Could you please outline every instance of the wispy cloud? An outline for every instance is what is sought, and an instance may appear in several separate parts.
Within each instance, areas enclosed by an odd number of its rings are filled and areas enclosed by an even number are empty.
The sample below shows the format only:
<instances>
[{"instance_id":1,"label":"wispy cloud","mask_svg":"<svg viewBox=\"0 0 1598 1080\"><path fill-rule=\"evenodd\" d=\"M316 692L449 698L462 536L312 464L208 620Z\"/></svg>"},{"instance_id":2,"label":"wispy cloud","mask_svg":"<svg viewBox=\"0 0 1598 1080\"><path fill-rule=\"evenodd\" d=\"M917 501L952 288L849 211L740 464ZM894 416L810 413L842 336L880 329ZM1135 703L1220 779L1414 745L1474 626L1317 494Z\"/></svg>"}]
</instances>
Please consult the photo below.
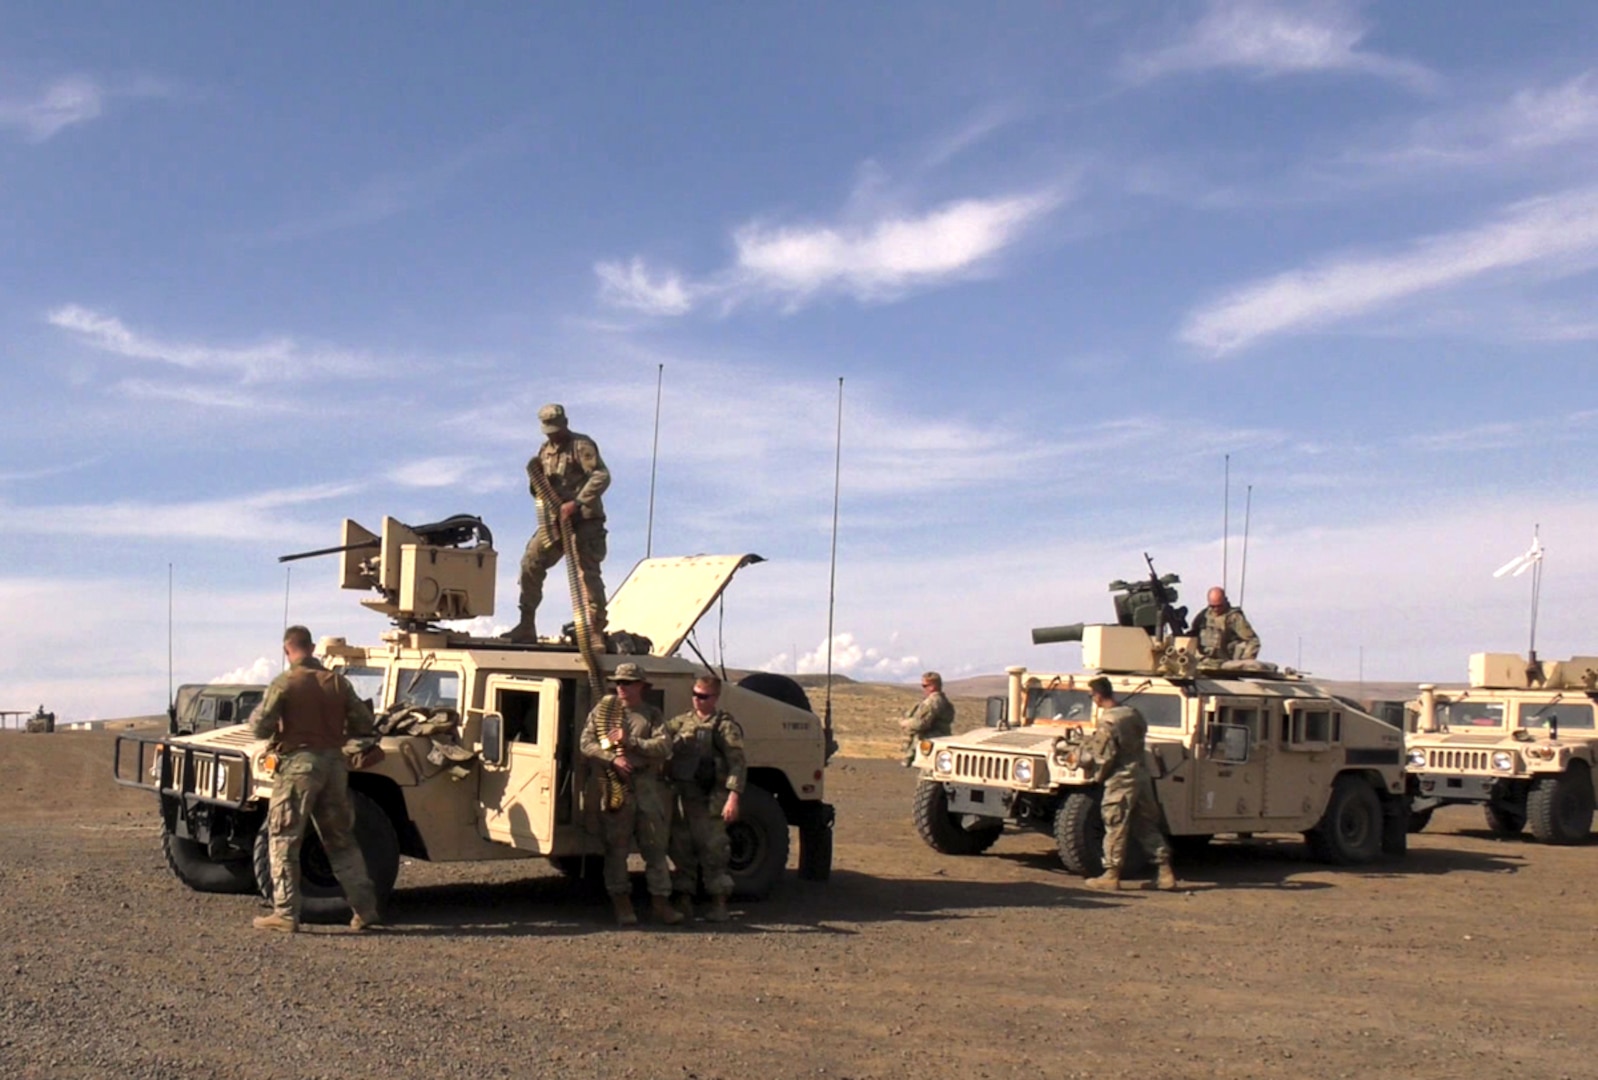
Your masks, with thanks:
<instances>
[{"instance_id":1,"label":"wispy cloud","mask_svg":"<svg viewBox=\"0 0 1598 1080\"><path fill-rule=\"evenodd\" d=\"M708 302L730 307L751 300L772 300L792 311L824 295L844 295L863 303L883 302L989 272L1000 254L1015 244L1027 229L1063 201L1061 193L1052 189L990 198L961 199L916 212L881 212L864 221L783 225L764 221L749 221L732 231L733 264L717 274L695 282L672 270L650 268L642 257L596 264L602 302L655 315L682 315Z\"/></svg>"},{"instance_id":2,"label":"wispy cloud","mask_svg":"<svg viewBox=\"0 0 1598 1080\"><path fill-rule=\"evenodd\" d=\"M0 99L0 127L17 128L29 142L44 142L68 127L96 119L102 114L106 95L98 81L83 75L71 75L54 80L33 97Z\"/></svg>"},{"instance_id":3,"label":"wispy cloud","mask_svg":"<svg viewBox=\"0 0 1598 1080\"><path fill-rule=\"evenodd\" d=\"M1173 43L1127 57L1122 71L1133 81L1147 81L1170 75L1218 70L1236 70L1267 77L1306 73L1334 72L1369 75L1417 89L1428 89L1437 83L1436 75L1420 64L1360 48L1370 29L1349 4L1334 1L1284 2L1277 0L1212 0L1206 12Z\"/></svg>"},{"instance_id":4,"label":"wispy cloud","mask_svg":"<svg viewBox=\"0 0 1598 1080\"><path fill-rule=\"evenodd\" d=\"M428 489L439 488L452 488L480 494L512 487L509 479L490 470L490 465L481 458L465 456L441 456L407 462L390 470L385 476L390 482L403 487Z\"/></svg>"},{"instance_id":5,"label":"wispy cloud","mask_svg":"<svg viewBox=\"0 0 1598 1080\"><path fill-rule=\"evenodd\" d=\"M304 345L289 337L278 337L253 346L220 346L162 339L130 329L121 319L75 304L67 304L48 311L46 318L49 324L74 335L81 343L96 350L129 359L155 362L199 372L224 373L236 376L246 383L306 379L316 377L350 377L372 373L380 367L376 359L366 354L324 346ZM151 393L151 384L132 387L133 392Z\"/></svg>"},{"instance_id":6,"label":"wispy cloud","mask_svg":"<svg viewBox=\"0 0 1598 1080\"><path fill-rule=\"evenodd\" d=\"M326 484L315 486L275 490L217 499L161 503L135 500L118 500L94 504L38 506L29 507L29 519L35 532L76 537L237 541L242 536L257 541L313 541L325 535L320 527L300 523L284 511L355 493L361 486L354 484Z\"/></svg>"},{"instance_id":7,"label":"wispy cloud","mask_svg":"<svg viewBox=\"0 0 1598 1080\"><path fill-rule=\"evenodd\" d=\"M1181 341L1215 357L1234 352L1270 337L1323 329L1419 296L1460 286L1491 274L1529 268L1557 277L1586 270L1598 254L1598 188L1585 188L1513 204L1493 220L1466 230L1427 237L1397 253L1345 256L1245 285L1188 314L1178 332Z\"/></svg>"}]
</instances>

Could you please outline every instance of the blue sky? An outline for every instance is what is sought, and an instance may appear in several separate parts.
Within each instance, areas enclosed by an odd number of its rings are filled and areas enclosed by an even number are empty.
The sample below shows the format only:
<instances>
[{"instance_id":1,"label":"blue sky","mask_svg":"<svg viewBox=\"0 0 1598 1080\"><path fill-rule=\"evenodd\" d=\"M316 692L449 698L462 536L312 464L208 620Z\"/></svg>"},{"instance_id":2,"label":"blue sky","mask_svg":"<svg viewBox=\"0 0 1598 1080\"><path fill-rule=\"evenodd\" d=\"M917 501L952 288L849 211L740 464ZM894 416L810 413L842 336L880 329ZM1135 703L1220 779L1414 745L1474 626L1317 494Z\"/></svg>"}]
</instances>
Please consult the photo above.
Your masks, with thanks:
<instances>
[{"instance_id":1,"label":"blue sky","mask_svg":"<svg viewBox=\"0 0 1598 1080\"><path fill-rule=\"evenodd\" d=\"M1597 605L1593 273L1598 265L1598 9L1581 4L1233 2L1130 5L482 5L467 14L381 4L238 6L79 4L0 13L0 653L0 707L49 705L68 718L152 711L165 703L167 566L173 564L178 681L271 667L285 607L280 552L335 542L339 520L483 515L503 555L498 623L514 622L513 568L533 519L522 476L543 401L562 401L612 465L610 583L643 556L656 374L665 365L655 552L758 551L772 561L745 571L728 596L724 645L708 624L700 641L735 665L811 668L823 653L837 378L846 380L836 668L857 677L900 678L929 665L954 675L1075 662L1071 648L1032 648L1030 626L1108 616L1104 581L1137 572L1146 549L1196 597L1221 575L1222 461L1231 454L1234 599L1245 493L1253 485L1246 604L1272 658L1340 677L1392 678L1460 678L1469 651L1525 648L1526 583L1490 577L1540 529L1549 553L1538 644L1547 657L1598 651L1582 617ZM382 629L322 564L298 564L288 598L291 619L363 639Z\"/></svg>"}]
</instances>

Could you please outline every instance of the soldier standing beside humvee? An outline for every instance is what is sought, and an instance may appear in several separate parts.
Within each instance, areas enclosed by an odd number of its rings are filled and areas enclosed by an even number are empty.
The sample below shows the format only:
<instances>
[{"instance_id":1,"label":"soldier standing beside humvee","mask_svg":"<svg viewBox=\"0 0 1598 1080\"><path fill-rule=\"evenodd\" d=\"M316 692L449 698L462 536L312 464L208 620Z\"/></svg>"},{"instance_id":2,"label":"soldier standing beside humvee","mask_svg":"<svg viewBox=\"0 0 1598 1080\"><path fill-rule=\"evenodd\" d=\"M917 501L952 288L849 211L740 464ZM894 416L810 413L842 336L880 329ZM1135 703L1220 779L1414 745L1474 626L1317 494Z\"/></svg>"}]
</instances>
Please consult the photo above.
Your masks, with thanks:
<instances>
[{"instance_id":1,"label":"soldier standing beside humvee","mask_svg":"<svg viewBox=\"0 0 1598 1080\"><path fill-rule=\"evenodd\" d=\"M727 902L735 885L729 872L730 850L726 826L738 820L747 771L741 729L731 715L718 707L722 683L714 674L699 677L692 688L692 709L668 720L666 728L674 749L667 769L674 795L669 849L674 868L672 877L678 910L687 918L693 918L693 901L701 876L711 904L704 918L714 923L728 920Z\"/></svg>"},{"instance_id":2,"label":"soldier standing beside humvee","mask_svg":"<svg viewBox=\"0 0 1598 1080\"><path fill-rule=\"evenodd\" d=\"M914 762L918 742L922 739L951 735L955 716L954 707L944 693L941 675L935 671L927 671L922 676L921 685L924 692L923 699L907 711L905 718L900 721L900 727L906 734L903 763L907 768Z\"/></svg>"},{"instance_id":3,"label":"soldier standing beside humvee","mask_svg":"<svg viewBox=\"0 0 1598 1080\"><path fill-rule=\"evenodd\" d=\"M1131 840L1136 840L1157 865L1156 889L1169 891L1178 887L1171 864L1171 848L1160 828L1158 800L1145 761L1147 722L1138 709L1117 703L1109 679L1099 675L1087 684L1094 704L1099 710L1097 726L1085 745L1086 756L1097 764L1097 778L1102 784L1101 812L1104 824L1103 873L1084 882L1087 887L1107 891L1120 890L1122 870Z\"/></svg>"}]
</instances>

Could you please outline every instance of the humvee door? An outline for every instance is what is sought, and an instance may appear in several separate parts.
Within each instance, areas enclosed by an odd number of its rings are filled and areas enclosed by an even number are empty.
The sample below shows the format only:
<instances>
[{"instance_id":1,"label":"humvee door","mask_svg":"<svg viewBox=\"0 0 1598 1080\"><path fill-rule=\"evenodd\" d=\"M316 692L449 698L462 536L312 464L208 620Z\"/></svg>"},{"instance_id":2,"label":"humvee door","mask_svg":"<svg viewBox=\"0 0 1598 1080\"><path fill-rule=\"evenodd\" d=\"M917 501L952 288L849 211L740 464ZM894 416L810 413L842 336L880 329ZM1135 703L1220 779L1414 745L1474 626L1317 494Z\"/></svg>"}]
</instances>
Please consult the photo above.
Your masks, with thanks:
<instances>
[{"instance_id":1,"label":"humvee door","mask_svg":"<svg viewBox=\"0 0 1598 1080\"><path fill-rule=\"evenodd\" d=\"M1261 744L1262 721L1269 723L1268 703L1256 698L1215 698L1204 700L1194 744L1193 819L1213 831L1245 830L1261 816L1265 776L1264 755L1267 748Z\"/></svg>"},{"instance_id":2,"label":"humvee door","mask_svg":"<svg viewBox=\"0 0 1598 1080\"><path fill-rule=\"evenodd\" d=\"M609 632L625 631L650 638L652 655L665 657L675 654L696 623L720 595L738 569L764 560L759 554L707 555L648 559L640 561L608 602L607 624Z\"/></svg>"},{"instance_id":3,"label":"humvee door","mask_svg":"<svg viewBox=\"0 0 1598 1080\"><path fill-rule=\"evenodd\" d=\"M487 680L484 699L487 712L499 714L503 751L497 763L485 758L479 777L479 827L485 838L525 850L549 852L554 838L560 684L556 679L495 675Z\"/></svg>"}]
</instances>

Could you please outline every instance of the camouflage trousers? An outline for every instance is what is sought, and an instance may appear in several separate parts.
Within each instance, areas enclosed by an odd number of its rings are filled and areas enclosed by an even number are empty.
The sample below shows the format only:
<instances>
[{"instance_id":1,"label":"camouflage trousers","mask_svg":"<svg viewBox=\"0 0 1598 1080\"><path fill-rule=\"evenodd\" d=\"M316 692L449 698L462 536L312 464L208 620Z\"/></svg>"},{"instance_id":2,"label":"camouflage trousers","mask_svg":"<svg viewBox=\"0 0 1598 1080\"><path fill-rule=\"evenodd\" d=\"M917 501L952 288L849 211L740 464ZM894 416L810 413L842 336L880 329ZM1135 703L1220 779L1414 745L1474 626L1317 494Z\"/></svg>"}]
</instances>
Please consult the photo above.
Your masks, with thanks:
<instances>
[{"instance_id":1,"label":"camouflage trousers","mask_svg":"<svg viewBox=\"0 0 1598 1080\"><path fill-rule=\"evenodd\" d=\"M354 911L369 921L378 921L376 894L354 835L354 810L349 796L348 769L339 750L298 750L280 756L267 816L274 910L279 916L297 920L301 911L301 852L308 824L314 824L330 864Z\"/></svg>"},{"instance_id":2,"label":"camouflage trousers","mask_svg":"<svg viewBox=\"0 0 1598 1080\"><path fill-rule=\"evenodd\" d=\"M906 734L906 740L902 750L903 756L903 763L908 766L913 765L919 742L925 739L932 739L951 736L952 732L952 724L935 724L932 728L923 733L910 732Z\"/></svg>"},{"instance_id":3,"label":"camouflage trousers","mask_svg":"<svg viewBox=\"0 0 1598 1080\"><path fill-rule=\"evenodd\" d=\"M1101 807L1105 829L1103 861L1106 872L1120 872L1124 865L1130 842L1135 839L1158 865L1170 863L1170 847L1159 826L1159 810L1152 782L1145 768L1135 766L1115 772L1104 783Z\"/></svg>"},{"instance_id":4,"label":"camouflage trousers","mask_svg":"<svg viewBox=\"0 0 1598 1080\"><path fill-rule=\"evenodd\" d=\"M631 888L627 867L629 853L635 842L645 864L646 882L651 895L668 897L671 893L671 877L667 862L670 811L669 790L663 780L655 776L639 774L633 778L629 797L620 809L600 812L600 823L605 849L603 876L607 892L614 896L629 893Z\"/></svg>"},{"instance_id":5,"label":"camouflage trousers","mask_svg":"<svg viewBox=\"0 0 1598 1080\"><path fill-rule=\"evenodd\" d=\"M673 866L672 883L674 892L696 894L702 872L705 890L711 896L729 897L735 885L729 871L731 853L726 824L721 815L728 799L725 787L706 795L695 786L677 786L671 823L669 850Z\"/></svg>"},{"instance_id":6,"label":"camouflage trousers","mask_svg":"<svg viewBox=\"0 0 1598 1080\"><path fill-rule=\"evenodd\" d=\"M607 531L603 520L578 519L576 526L576 543L580 573L589 598L588 620L592 629L603 633L606 626L606 595L601 573L601 565L607 554ZM543 596L544 584L549 570L562 560L564 550L558 539L549 531L540 514L540 526L527 544L520 566L520 609L523 622L531 622Z\"/></svg>"}]
</instances>

